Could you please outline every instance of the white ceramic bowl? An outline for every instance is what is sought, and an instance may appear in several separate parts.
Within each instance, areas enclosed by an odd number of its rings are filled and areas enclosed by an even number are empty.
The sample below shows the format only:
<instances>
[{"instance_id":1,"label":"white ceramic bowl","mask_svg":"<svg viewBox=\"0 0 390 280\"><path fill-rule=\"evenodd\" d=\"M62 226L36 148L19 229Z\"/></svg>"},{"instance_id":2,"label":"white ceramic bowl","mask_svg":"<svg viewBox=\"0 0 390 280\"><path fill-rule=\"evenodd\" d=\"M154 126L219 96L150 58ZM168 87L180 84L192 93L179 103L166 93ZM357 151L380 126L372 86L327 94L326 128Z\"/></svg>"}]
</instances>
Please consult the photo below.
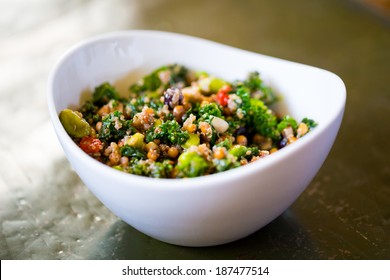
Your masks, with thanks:
<instances>
[{"instance_id":1,"label":"white ceramic bowl","mask_svg":"<svg viewBox=\"0 0 390 280\"><path fill-rule=\"evenodd\" d=\"M314 177L328 155L340 127L346 100L346 89L341 79L333 73L316 68L238 49L201 39L172 33L134 30L112 33L93 38L76 45L61 58L51 73L48 83L48 104L51 118L59 140L71 165L86 185L113 213L138 230L152 237L173 244L189 246L206 246L227 243L250 235L277 217L294 202ZM284 96L284 102L290 114L299 120L306 116L317 121L319 126L303 138L266 158L236 169L217 174L192 179L156 179L127 174L108 167L85 154L71 139L61 125L58 116L60 110L80 104L80 93L106 81L113 82L133 74L133 81L157 67L170 63L179 63L196 70L203 70L231 81L244 78L250 71L258 70L265 81Z\"/></svg>"}]
</instances>

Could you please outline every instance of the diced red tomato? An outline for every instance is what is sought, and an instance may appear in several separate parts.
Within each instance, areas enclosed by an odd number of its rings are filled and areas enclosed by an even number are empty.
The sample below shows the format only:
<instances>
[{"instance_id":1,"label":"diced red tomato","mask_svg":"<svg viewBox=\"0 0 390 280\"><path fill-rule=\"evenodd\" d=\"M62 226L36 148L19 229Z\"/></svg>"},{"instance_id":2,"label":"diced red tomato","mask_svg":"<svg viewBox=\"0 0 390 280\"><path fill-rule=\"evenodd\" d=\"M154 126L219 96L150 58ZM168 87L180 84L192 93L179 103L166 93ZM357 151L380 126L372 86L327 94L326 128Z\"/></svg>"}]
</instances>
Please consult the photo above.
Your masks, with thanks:
<instances>
[{"instance_id":1,"label":"diced red tomato","mask_svg":"<svg viewBox=\"0 0 390 280\"><path fill-rule=\"evenodd\" d=\"M102 142L98 139L94 137L86 136L82 138L79 144L80 148L85 152L89 154L100 152L103 148Z\"/></svg>"},{"instance_id":2,"label":"diced red tomato","mask_svg":"<svg viewBox=\"0 0 390 280\"><path fill-rule=\"evenodd\" d=\"M219 104L224 107L227 106L228 101L229 97L228 93L231 89L232 88L228 85L225 85L221 87L217 93L216 97Z\"/></svg>"}]
</instances>

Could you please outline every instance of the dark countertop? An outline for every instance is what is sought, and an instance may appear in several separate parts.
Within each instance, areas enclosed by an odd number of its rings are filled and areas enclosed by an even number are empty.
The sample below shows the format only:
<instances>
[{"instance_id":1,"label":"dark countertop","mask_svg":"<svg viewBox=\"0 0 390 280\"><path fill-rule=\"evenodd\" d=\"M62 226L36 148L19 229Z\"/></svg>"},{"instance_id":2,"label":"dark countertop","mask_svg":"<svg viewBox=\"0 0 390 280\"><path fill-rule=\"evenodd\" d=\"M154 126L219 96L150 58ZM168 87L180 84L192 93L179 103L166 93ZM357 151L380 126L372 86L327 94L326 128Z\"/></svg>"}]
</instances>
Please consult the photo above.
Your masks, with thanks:
<instances>
[{"instance_id":1,"label":"dark countertop","mask_svg":"<svg viewBox=\"0 0 390 280\"><path fill-rule=\"evenodd\" d=\"M227 1L181 1L177 0L139 1L91 1L41 0L32 5L11 1L0 12L0 116L0 259L390 259L390 82L390 19L383 14L379 16L353 1L321 0ZM193 35L252 51L320 67L332 71L342 78L347 88L347 103L343 122L332 151L319 172L306 190L292 206L273 222L249 237L226 245L204 248L191 248L169 245L143 235L114 216L91 194L71 168L54 134L46 108L45 84L51 67L61 54L74 43L89 36L119 29L157 29Z\"/></svg>"}]
</instances>

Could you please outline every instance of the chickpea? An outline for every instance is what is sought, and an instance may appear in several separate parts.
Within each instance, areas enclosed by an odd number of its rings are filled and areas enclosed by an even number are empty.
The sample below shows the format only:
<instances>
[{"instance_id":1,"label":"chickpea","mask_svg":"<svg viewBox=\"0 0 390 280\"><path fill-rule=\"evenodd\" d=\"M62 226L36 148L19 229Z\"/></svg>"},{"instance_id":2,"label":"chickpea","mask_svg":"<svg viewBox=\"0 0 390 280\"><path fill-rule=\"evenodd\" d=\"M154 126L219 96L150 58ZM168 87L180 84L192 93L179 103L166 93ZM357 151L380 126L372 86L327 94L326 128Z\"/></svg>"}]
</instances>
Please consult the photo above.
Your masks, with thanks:
<instances>
[{"instance_id":1,"label":"chickpea","mask_svg":"<svg viewBox=\"0 0 390 280\"><path fill-rule=\"evenodd\" d=\"M145 149L147 152L151 150L158 150L158 145L154 142L150 142L145 145Z\"/></svg>"},{"instance_id":2,"label":"chickpea","mask_svg":"<svg viewBox=\"0 0 390 280\"><path fill-rule=\"evenodd\" d=\"M236 143L239 145L246 146L248 145L248 141L246 137L243 135L238 135L236 139Z\"/></svg>"},{"instance_id":3,"label":"chickpea","mask_svg":"<svg viewBox=\"0 0 390 280\"><path fill-rule=\"evenodd\" d=\"M256 133L253 137L253 143L257 145L262 149L266 150L271 149L272 145L272 140L271 138L267 138L261 135Z\"/></svg>"},{"instance_id":4,"label":"chickpea","mask_svg":"<svg viewBox=\"0 0 390 280\"><path fill-rule=\"evenodd\" d=\"M109 156L109 164L112 166L117 165L120 161L120 157L121 159L119 151L116 149L114 150L113 150L111 154Z\"/></svg>"},{"instance_id":5,"label":"chickpea","mask_svg":"<svg viewBox=\"0 0 390 280\"><path fill-rule=\"evenodd\" d=\"M97 114L100 116L104 116L110 113L110 109L108 105L106 105L102 106L98 111Z\"/></svg>"},{"instance_id":6,"label":"chickpea","mask_svg":"<svg viewBox=\"0 0 390 280\"><path fill-rule=\"evenodd\" d=\"M290 144L296 141L298 139L294 136L292 136L288 138L288 144Z\"/></svg>"},{"instance_id":7,"label":"chickpea","mask_svg":"<svg viewBox=\"0 0 390 280\"><path fill-rule=\"evenodd\" d=\"M217 147L214 151L213 156L214 154L214 158L219 159L223 159L225 157L225 153L226 149L222 147Z\"/></svg>"},{"instance_id":8,"label":"chickpea","mask_svg":"<svg viewBox=\"0 0 390 280\"><path fill-rule=\"evenodd\" d=\"M258 145L262 144L265 140L266 138L263 136L257 133L253 136L253 143L257 145Z\"/></svg>"},{"instance_id":9,"label":"chickpea","mask_svg":"<svg viewBox=\"0 0 390 280\"><path fill-rule=\"evenodd\" d=\"M100 132L102 126L102 122L100 120L98 123L97 121L95 128L97 132Z\"/></svg>"},{"instance_id":10,"label":"chickpea","mask_svg":"<svg viewBox=\"0 0 390 280\"><path fill-rule=\"evenodd\" d=\"M188 102L184 102L183 105L185 110L188 111L190 108L191 110L192 104Z\"/></svg>"},{"instance_id":11,"label":"chickpea","mask_svg":"<svg viewBox=\"0 0 390 280\"><path fill-rule=\"evenodd\" d=\"M197 128L196 124L190 124L189 126L188 124L187 131L190 133L194 133L197 129Z\"/></svg>"},{"instance_id":12,"label":"chickpea","mask_svg":"<svg viewBox=\"0 0 390 280\"><path fill-rule=\"evenodd\" d=\"M308 126L304 123L300 123L297 129L297 138L299 138L306 134L308 131Z\"/></svg>"},{"instance_id":13,"label":"chickpea","mask_svg":"<svg viewBox=\"0 0 390 280\"><path fill-rule=\"evenodd\" d=\"M156 161L159 156L159 152L158 154L157 150L154 150L152 149L148 151L147 155L148 159L153 160L151 161Z\"/></svg>"},{"instance_id":14,"label":"chickpea","mask_svg":"<svg viewBox=\"0 0 390 280\"><path fill-rule=\"evenodd\" d=\"M180 105L178 105L173 108L173 115L175 118L177 122L181 122L182 120L182 118L185 113L185 111L184 106Z\"/></svg>"},{"instance_id":15,"label":"chickpea","mask_svg":"<svg viewBox=\"0 0 390 280\"><path fill-rule=\"evenodd\" d=\"M167 152L168 156L173 159L177 157L179 153L179 152L178 148L177 148L173 146L169 148Z\"/></svg>"},{"instance_id":16,"label":"chickpea","mask_svg":"<svg viewBox=\"0 0 390 280\"><path fill-rule=\"evenodd\" d=\"M199 124L201 132L204 134L206 134L211 130L211 126L207 123L205 122L200 122Z\"/></svg>"}]
</instances>

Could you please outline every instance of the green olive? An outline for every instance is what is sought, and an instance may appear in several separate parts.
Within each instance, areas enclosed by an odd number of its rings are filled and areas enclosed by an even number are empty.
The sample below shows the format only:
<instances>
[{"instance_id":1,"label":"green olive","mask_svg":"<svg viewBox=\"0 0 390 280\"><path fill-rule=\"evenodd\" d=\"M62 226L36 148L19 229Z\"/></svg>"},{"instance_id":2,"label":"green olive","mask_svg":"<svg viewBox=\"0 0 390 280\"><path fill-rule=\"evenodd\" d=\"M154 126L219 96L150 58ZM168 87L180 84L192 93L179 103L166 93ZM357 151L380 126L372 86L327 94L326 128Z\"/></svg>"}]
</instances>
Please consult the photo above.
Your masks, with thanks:
<instances>
[{"instance_id":1,"label":"green olive","mask_svg":"<svg viewBox=\"0 0 390 280\"><path fill-rule=\"evenodd\" d=\"M67 133L71 136L77 138L82 138L82 137L90 135L90 126L88 122L84 119L76 112L72 110L68 109L65 109L60 112L59 117L62 124Z\"/></svg>"}]
</instances>

